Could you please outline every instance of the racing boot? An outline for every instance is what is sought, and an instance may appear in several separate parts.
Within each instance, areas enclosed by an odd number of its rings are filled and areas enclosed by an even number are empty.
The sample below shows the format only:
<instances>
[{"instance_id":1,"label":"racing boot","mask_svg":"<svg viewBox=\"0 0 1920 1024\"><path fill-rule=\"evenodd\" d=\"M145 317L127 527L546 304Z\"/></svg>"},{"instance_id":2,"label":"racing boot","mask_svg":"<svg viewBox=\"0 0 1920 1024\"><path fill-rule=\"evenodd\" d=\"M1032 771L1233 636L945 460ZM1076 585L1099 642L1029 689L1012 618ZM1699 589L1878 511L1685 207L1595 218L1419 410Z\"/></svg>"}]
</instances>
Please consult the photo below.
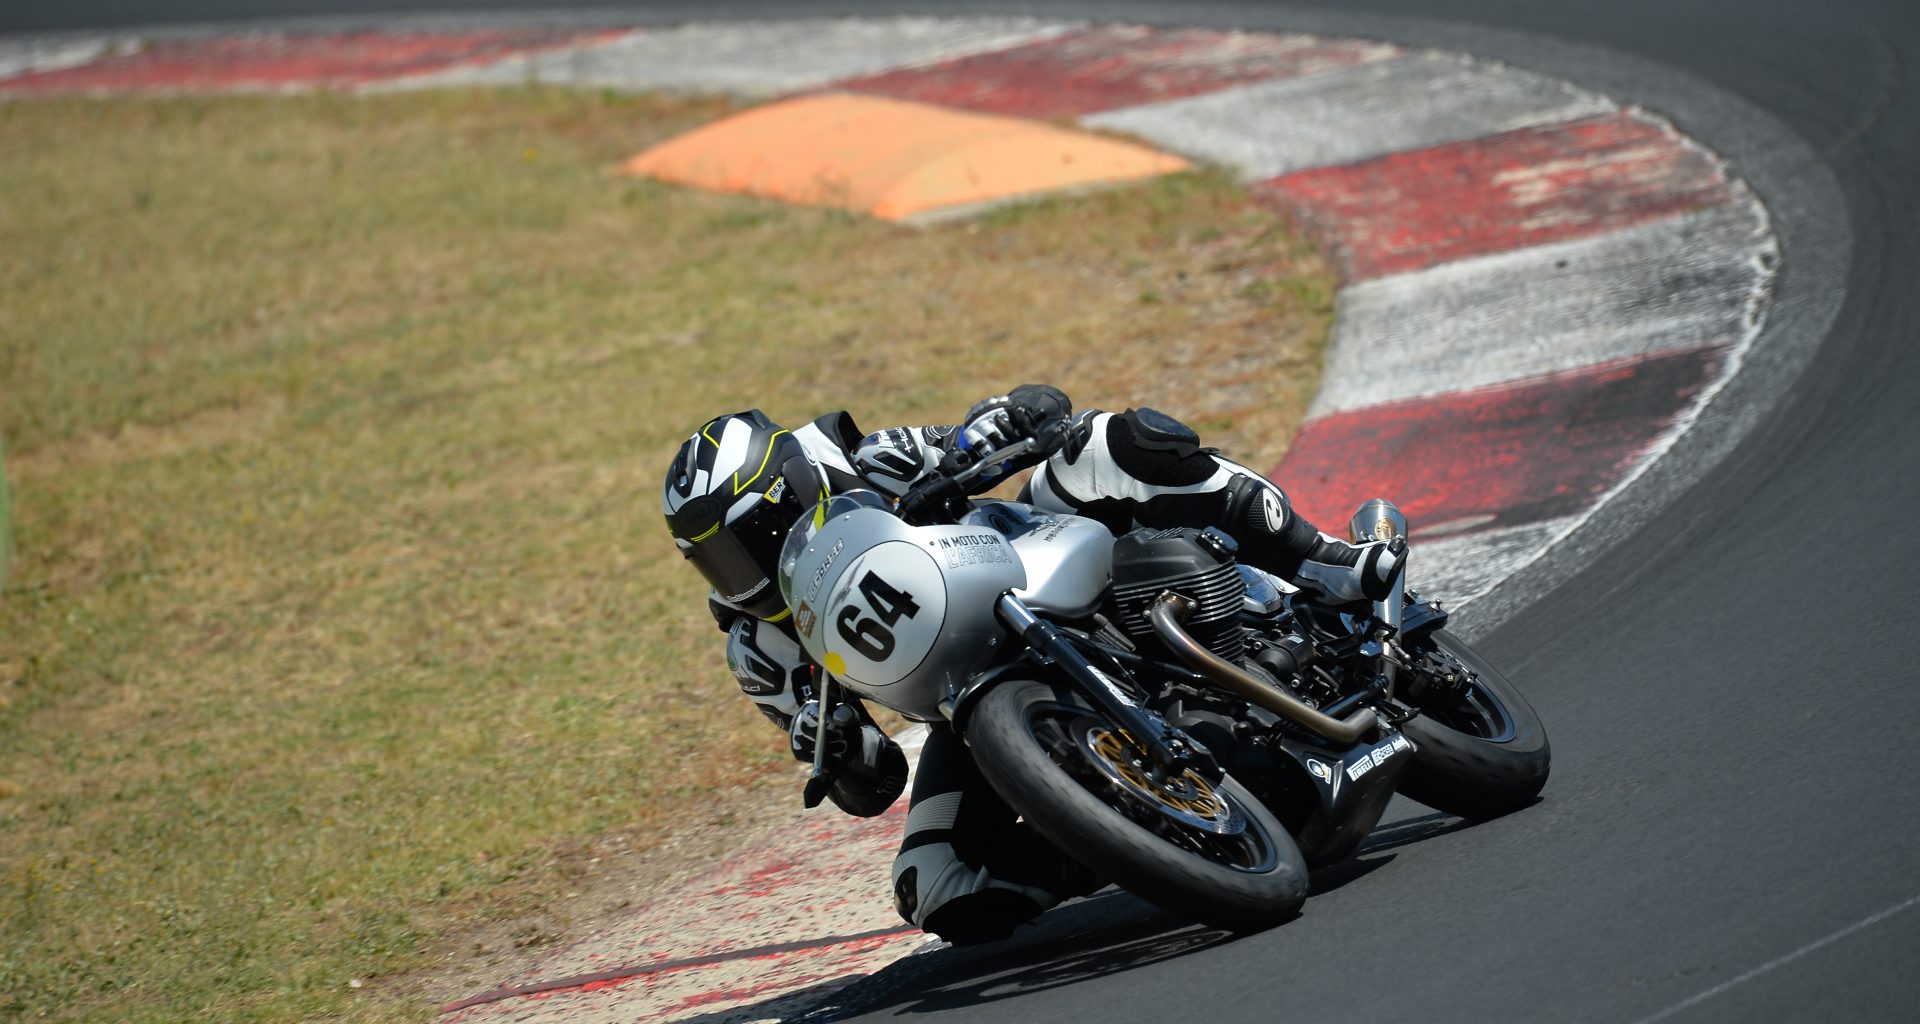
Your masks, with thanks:
<instances>
[{"instance_id":1,"label":"racing boot","mask_svg":"<svg viewBox=\"0 0 1920 1024\"><path fill-rule=\"evenodd\" d=\"M1327 603L1340 605L1385 599L1404 570L1406 546L1404 539L1355 545L1323 533L1295 511L1277 486L1246 471L1229 485L1227 530L1241 543L1241 554L1249 563L1283 577Z\"/></svg>"},{"instance_id":2,"label":"racing boot","mask_svg":"<svg viewBox=\"0 0 1920 1024\"><path fill-rule=\"evenodd\" d=\"M1406 543L1401 537L1388 541L1354 545L1321 533L1308 556L1301 563L1292 581L1330 604L1342 604L1379 601L1388 598L1405 567Z\"/></svg>"}]
</instances>

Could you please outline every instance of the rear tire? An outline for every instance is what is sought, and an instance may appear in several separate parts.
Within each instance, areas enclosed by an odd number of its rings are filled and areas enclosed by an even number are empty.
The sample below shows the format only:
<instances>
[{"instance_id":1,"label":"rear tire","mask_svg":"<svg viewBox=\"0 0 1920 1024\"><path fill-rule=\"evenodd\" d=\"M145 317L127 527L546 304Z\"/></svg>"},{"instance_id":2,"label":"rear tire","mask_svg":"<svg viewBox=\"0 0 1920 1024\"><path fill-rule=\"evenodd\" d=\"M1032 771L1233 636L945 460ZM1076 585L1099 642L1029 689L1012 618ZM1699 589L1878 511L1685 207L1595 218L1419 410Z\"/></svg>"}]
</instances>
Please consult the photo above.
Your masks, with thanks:
<instances>
[{"instance_id":1,"label":"rear tire","mask_svg":"<svg viewBox=\"0 0 1920 1024\"><path fill-rule=\"evenodd\" d=\"M1182 916L1234 931L1256 931L1295 916L1306 896L1308 873L1299 849L1282 825L1247 791L1229 777L1212 787L1212 794L1245 824L1237 835L1220 835L1184 822L1102 773L1094 755L1078 746L1071 731L1108 728L1097 713L1037 682L1007 681L988 692L971 715L966 736L979 769L1010 806L1059 849L1136 894Z\"/></svg>"},{"instance_id":2,"label":"rear tire","mask_svg":"<svg viewBox=\"0 0 1920 1024\"><path fill-rule=\"evenodd\" d=\"M1549 775L1551 757L1547 734L1537 714L1500 671L1460 639L1440 629L1429 638L1432 646L1478 676L1469 693L1457 695L1434 683L1401 698L1424 712L1402 725L1402 730L1418 748L1398 787L1402 794L1449 814L1480 821L1497 817L1534 804ZM1416 690L1411 679L1402 691Z\"/></svg>"}]
</instances>

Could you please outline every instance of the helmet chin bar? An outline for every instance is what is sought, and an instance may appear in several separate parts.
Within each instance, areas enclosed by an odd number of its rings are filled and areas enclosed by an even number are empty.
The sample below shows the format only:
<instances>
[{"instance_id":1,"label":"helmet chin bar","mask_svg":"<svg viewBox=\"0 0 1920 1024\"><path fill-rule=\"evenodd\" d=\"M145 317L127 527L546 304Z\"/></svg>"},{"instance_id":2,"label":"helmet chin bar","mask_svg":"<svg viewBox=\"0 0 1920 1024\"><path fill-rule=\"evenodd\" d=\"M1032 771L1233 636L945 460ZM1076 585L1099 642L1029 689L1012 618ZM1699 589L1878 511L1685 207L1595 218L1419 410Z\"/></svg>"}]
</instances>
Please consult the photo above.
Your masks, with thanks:
<instances>
[{"instance_id":1,"label":"helmet chin bar","mask_svg":"<svg viewBox=\"0 0 1920 1024\"><path fill-rule=\"evenodd\" d=\"M797 514L792 499L785 494L779 502L762 502L749 514L693 543L682 552L726 603L761 619L778 619L786 609L773 575L781 546Z\"/></svg>"}]
</instances>

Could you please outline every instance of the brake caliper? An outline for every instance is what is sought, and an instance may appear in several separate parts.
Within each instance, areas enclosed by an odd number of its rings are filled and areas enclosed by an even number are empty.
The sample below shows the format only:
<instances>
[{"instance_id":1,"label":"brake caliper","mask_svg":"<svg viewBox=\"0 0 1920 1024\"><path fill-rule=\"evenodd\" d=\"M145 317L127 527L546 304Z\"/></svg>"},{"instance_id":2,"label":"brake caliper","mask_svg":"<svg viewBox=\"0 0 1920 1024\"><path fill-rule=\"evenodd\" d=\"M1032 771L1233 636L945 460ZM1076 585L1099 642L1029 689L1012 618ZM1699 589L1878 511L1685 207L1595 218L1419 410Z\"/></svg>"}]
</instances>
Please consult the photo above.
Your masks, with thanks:
<instances>
[{"instance_id":1,"label":"brake caliper","mask_svg":"<svg viewBox=\"0 0 1920 1024\"><path fill-rule=\"evenodd\" d=\"M1419 700L1431 689L1444 693L1455 694L1463 693L1477 682L1476 674L1445 651L1431 646L1420 651L1404 684L1404 692L1409 699Z\"/></svg>"}]
</instances>

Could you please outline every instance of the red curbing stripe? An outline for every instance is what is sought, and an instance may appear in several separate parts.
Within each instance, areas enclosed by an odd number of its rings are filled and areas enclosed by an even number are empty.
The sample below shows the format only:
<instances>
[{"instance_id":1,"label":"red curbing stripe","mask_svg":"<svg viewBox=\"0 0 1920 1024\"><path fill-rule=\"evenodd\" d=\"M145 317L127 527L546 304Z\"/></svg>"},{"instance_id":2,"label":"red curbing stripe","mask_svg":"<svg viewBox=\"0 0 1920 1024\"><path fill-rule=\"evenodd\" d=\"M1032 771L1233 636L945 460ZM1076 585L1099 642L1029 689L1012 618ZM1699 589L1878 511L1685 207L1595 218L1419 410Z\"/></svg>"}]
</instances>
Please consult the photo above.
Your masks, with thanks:
<instances>
[{"instance_id":1,"label":"red curbing stripe","mask_svg":"<svg viewBox=\"0 0 1920 1024\"><path fill-rule=\"evenodd\" d=\"M21 96L130 91L167 91L186 92L313 85L350 86L437 71L460 64L490 62L519 54L597 42L628 34L624 29L587 30L507 29L449 33L372 32L248 35L155 41L129 53L113 55L73 67L24 74L0 81L0 91Z\"/></svg>"},{"instance_id":2,"label":"red curbing stripe","mask_svg":"<svg viewBox=\"0 0 1920 1024\"><path fill-rule=\"evenodd\" d=\"M1284 461L1271 473L1306 519L1337 536L1358 504L1376 496L1399 502L1416 535L1431 530L1458 532L1521 525L1585 511L1629 471L1689 407L1722 366L1724 347L1710 347L1623 361L1512 384L1342 412L1305 423Z\"/></svg>"},{"instance_id":3,"label":"red curbing stripe","mask_svg":"<svg viewBox=\"0 0 1920 1024\"><path fill-rule=\"evenodd\" d=\"M620 967L604 971L566 977L519 986L507 986L443 1006L439 1012L445 1014L511 998L544 995L571 989L590 991L609 987L640 977L741 960L764 958L873 941L918 932L915 926L903 925L849 935L824 937L728 951L702 956Z\"/></svg>"},{"instance_id":4,"label":"red curbing stripe","mask_svg":"<svg viewBox=\"0 0 1920 1024\"><path fill-rule=\"evenodd\" d=\"M1419 269L1461 258L1594 235L1675 214L1732 203L1735 189L1709 155L1644 113L1622 112L1389 155L1360 162L1293 173L1256 185L1255 192L1302 212L1310 222L1334 234L1352 281Z\"/></svg>"},{"instance_id":5,"label":"red curbing stripe","mask_svg":"<svg viewBox=\"0 0 1920 1024\"><path fill-rule=\"evenodd\" d=\"M960 58L926 67L896 70L836 83L833 88L993 113L1036 118L1069 117L1205 93L1240 84L1312 74L1397 55L1392 45L1294 35L1149 28L1141 26L1101 26L1017 47Z\"/></svg>"}]
</instances>

